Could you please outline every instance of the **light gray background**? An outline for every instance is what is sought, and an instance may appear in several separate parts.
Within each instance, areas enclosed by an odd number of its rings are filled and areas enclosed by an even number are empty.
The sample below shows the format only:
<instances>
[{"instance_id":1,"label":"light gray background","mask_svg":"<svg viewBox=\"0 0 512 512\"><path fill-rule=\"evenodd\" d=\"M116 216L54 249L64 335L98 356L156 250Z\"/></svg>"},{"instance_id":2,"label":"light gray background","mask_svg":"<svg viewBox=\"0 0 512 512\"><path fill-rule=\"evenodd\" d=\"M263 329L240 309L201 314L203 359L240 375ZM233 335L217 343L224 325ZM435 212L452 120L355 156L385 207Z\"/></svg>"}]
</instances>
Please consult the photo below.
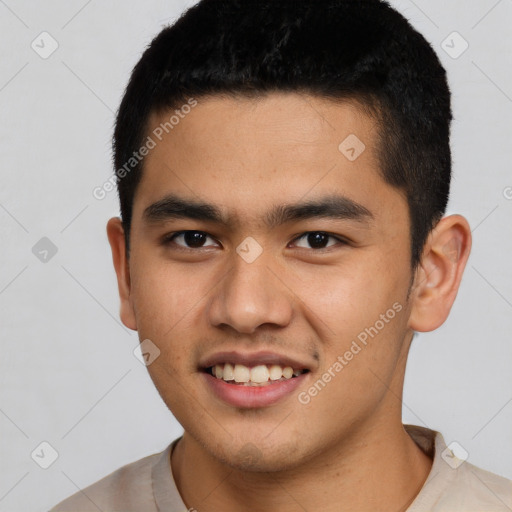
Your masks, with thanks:
<instances>
[{"instance_id":1,"label":"light gray background","mask_svg":"<svg viewBox=\"0 0 512 512\"><path fill-rule=\"evenodd\" d=\"M106 219L119 213L115 191L99 202L91 191L111 176L110 140L114 115L131 70L154 35L181 13L188 3L177 0L89 0L56 1L0 0L0 180L0 318L2 347L0 361L0 511L42 511L122 465L162 449L182 431L161 400L143 366L133 355L138 337L119 322L117 287L105 231ZM454 105L453 143L454 175L449 213L459 212L469 218L475 242L458 297L448 321L434 333L422 334L414 341L407 372L404 399L404 421L440 430L448 443L455 440L468 451L470 462L512 479L512 424L511 343L512 315L512 172L511 128L512 110L512 1L399 0L391 2L431 41L448 70ZM45 471L30 456L43 440L51 444L58 453L58 459ZM41 46L39 33L48 31L60 47L45 60L30 47L33 40ZM44 264L33 254L32 247L43 237L48 237L59 251ZM442 44L454 55L460 52L464 42L451 32L457 31L470 45L457 59L446 54ZM39 462L50 455L47 448L40 453Z\"/></svg>"}]
</instances>

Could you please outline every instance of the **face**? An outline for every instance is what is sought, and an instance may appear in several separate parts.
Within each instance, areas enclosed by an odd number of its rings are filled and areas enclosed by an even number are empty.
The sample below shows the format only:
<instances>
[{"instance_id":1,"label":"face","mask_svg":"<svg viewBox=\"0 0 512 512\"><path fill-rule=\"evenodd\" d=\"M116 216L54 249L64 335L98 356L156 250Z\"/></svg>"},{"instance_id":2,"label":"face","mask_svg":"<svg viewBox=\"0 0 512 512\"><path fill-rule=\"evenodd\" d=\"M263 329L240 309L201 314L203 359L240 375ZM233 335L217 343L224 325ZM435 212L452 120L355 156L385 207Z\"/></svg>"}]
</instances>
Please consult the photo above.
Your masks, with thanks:
<instances>
[{"instance_id":1,"label":"face","mask_svg":"<svg viewBox=\"0 0 512 512\"><path fill-rule=\"evenodd\" d=\"M406 300L410 282L410 233L407 201L399 191L385 183L379 173L376 123L351 102L336 103L310 96L274 93L259 99L215 97L201 100L163 136L145 158L143 176L134 198L129 267L130 295L122 316L126 325L138 329L140 340L150 339L156 358L147 368L162 398L193 441L212 457L234 466L254 470L276 470L295 467L329 450L335 450L373 426L400 420L400 400L406 354L412 333L408 325L409 305ZM153 114L150 134L173 113Z\"/></svg>"}]
</instances>

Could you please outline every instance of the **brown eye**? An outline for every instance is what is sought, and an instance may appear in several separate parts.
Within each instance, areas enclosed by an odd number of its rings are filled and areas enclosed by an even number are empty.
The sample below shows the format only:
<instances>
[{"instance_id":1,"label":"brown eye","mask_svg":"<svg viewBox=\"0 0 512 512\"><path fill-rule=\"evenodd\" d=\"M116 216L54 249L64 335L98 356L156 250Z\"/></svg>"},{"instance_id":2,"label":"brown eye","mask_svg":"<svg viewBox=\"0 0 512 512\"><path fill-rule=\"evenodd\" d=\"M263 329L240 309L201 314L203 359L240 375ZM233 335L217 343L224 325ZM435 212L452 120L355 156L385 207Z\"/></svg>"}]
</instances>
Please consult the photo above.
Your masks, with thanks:
<instances>
[{"instance_id":1,"label":"brown eye","mask_svg":"<svg viewBox=\"0 0 512 512\"><path fill-rule=\"evenodd\" d=\"M188 249L193 249L197 248L210 247L205 245L205 243L209 237L212 241L214 239L206 233L201 231L195 231L190 230L178 232L166 237L164 241L165 244L175 244L181 247ZM180 240L184 243L178 243L177 240Z\"/></svg>"},{"instance_id":2,"label":"brown eye","mask_svg":"<svg viewBox=\"0 0 512 512\"><path fill-rule=\"evenodd\" d=\"M340 238L336 237L325 232L318 231L312 232L305 233L295 240L305 240L306 243L310 245L310 247L297 245L302 248L323 249L337 244L335 243L328 244L330 238L331 239L338 243L345 244L346 242Z\"/></svg>"}]
</instances>

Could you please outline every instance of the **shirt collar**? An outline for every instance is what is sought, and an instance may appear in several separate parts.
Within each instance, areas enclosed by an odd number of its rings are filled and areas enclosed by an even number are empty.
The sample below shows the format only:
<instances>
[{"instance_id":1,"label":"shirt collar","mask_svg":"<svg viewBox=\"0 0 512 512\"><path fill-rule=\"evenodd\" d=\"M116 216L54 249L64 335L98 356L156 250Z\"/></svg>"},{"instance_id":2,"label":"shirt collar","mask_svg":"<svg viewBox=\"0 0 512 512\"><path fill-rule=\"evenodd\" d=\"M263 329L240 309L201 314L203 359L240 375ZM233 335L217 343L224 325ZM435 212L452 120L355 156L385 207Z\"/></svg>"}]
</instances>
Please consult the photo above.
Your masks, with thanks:
<instances>
[{"instance_id":1,"label":"shirt collar","mask_svg":"<svg viewBox=\"0 0 512 512\"><path fill-rule=\"evenodd\" d=\"M173 441L162 453L160 457L152 469L152 478L153 492L158 511L165 512L186 512L187 508L183 502L172 475L171 460L172 451L181 437Z\"/></svg>"}]
</instances>

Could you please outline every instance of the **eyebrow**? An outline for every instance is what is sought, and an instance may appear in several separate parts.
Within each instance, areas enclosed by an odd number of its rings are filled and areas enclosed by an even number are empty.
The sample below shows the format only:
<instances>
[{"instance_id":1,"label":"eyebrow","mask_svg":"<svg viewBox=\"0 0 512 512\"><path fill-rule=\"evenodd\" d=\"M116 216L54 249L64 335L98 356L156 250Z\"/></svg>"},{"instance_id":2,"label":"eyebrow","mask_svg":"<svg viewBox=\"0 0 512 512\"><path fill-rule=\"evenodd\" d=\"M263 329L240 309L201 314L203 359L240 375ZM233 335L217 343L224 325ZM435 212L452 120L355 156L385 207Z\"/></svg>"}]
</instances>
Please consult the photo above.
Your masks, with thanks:
<instances>
[{"instance_id":1,"label":"eyebrow","mask_svg":"<svg viewBox=\"0 0 512 512\"><path fill-rule=\"evenodd\" d=\"M326 218L357 221L367 223L375 218L372 212L362 205L345 196L337 195L329 195L318 199L292 204L275 205L265 214L264 221L267 227L271 229L289 222L317 218ZM147 207L143 213L143 220L149 223L157 223L175 219L190 219L211 222L228 226L233 224L232 220L221 211L217 206L204 202L187 199L171 194Z\"/></svg>"}]
</instances>

